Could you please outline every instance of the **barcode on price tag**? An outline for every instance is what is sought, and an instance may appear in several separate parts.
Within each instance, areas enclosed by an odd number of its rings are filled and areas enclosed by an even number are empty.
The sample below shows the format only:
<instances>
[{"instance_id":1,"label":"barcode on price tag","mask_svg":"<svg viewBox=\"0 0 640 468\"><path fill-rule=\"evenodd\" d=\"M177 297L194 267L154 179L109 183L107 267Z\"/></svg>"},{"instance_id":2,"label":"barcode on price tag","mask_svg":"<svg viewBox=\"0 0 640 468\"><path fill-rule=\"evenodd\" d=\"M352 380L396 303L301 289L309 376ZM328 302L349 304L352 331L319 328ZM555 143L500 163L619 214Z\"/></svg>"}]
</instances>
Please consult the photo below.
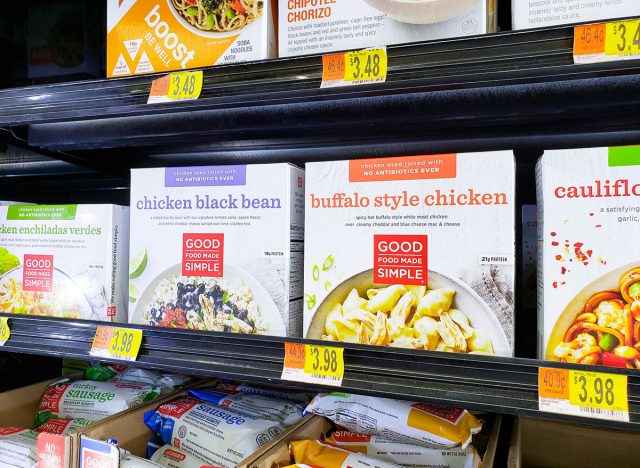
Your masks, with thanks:
<instances>
[{"instance_id":1,"label":"barcode on price tag","mask_svg":"<svg viewBox=\"0 0 640 468\"><path fill-rule=\"evenodd\" d=\"M640 58L640 20L631 20L576 26L574 30L574 63L581 64L608 61L635 59Z\"/></svg>"},{"instance_id":2,"label":"barcode on price tag","mask_svg":"<svg viewBox=\"0 0 640 468\"><path fill-rule=\"evenodd\" d=\"M337 386L341 386L344 374L344 365L343 348L295 343L285 343L285 359L281 379L307 383Z\"/></svg>"},{"instance_id":3,"label":"barcode on price tag","mask_svg":"<svg viewBox=\"0 0 640 468\"><path fill-rule=\"evenodd\" d=\"M154 104L198 99L202 90L203 78L203 74L200 69L195 71L181 72L175 72L154 80L152 84L147 104Z\"/></svg>"},{"instance_id":4,"label":"barcode on price tag","mask_svg":"<svg viewBox=\"0 0 640 468\"><path fill-rule=\"evenodd\" d=\"M365 84L378 83L386 81L387 71L387 57L386 48L378 48L374 49L367 49L343 53L331 54L323 56L323 71L321 88L360 85Z\"/></svg>"},{"instance_id":5,"label":"barcode on price tag","mask_svg":"<svg viewBox=\"0 0 640 468\"><path fill-rule=\"evenodd\" d=\"M90 356L129 361L136 361L142 340L142 330L117 327L105 326L98 326L94 338L90 354Z\"/></svg>"},{"instance_id":6,"label":"barcode on price tag","mask_svg":"<svg viewBox=\"0 0 640 468\"><path fill-rule=\"evenodd\" d=\"M11 334L8 322L8 318L6 317L0 317L0 346L3 346L9 339Z\"/></svg>"},{"instance_id":7,"label":"barcode on price tag","mask_svg":"<svg viewBox=\"0 0 640 468\"><path fill-rule=\"evenodd\" d=\"M539 410L547 412L600 419L628 422L629 418L627 387L627 376L608 373L549 368L539 368Z\"/></svg>"}]
</instances>

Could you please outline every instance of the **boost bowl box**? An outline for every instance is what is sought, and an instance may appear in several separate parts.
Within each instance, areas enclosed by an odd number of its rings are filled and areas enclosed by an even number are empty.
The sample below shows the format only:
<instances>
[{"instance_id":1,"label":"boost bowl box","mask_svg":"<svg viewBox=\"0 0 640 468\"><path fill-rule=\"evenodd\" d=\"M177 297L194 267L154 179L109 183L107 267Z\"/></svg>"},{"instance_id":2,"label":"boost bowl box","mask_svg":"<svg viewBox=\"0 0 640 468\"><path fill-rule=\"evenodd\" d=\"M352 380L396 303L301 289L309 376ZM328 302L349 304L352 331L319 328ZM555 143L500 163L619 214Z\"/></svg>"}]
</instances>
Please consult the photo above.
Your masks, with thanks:
<instances>
[{"instance_id":1,"label":"boost bowl box","mask_svg":"<svg viewBox=\"0 0 640 468\"><path fill-rule=\"evenodd\" d=\"M307 181L305 235L305 337L365 344L382 345L414 349L511 355L513 351L513 294L515 242L514 160L511 152L450 154L314 163L307 164Z\"/></svg>"},{"instance_id":2,"label":"boost bowl box","mask_svg":"<svg viewBox=\"0 0 640 468\"><path fill-rule=\"evenodd\" d=\"M413 42L482 34L495 31L495 0L321 0L279 0L279 56L284 57Z\"/></svg>"},{"instance_id":3,"label":"boost bowl box","mask_svg":"<svg viewBox=\"0 0 640 468\"><path fill-rule=\"evenodd\" d=\"M107 76L112 77L162 72L265 59L276 56L276 41L274 24L277 5L274 0L107 0Z\"/></svg>"},{"instance_id":4,"label":"boost bowl box","mask_svg":"<svg viewBox=\"0 0 640 468\"><path fill-rule=\"evenodd\" d=\"M126 286L128 247L128 208L115 205L13 205L0 207L0 312L107 321L126 322Z\"/></svg>"},{"instance_id":5,"label":"boost bowl box","mask_svg":"<svg viewBox=\"0 0 640 468\"><path fill-rule=\"evenodd\" d=\"M283 336L300 336L302 320L302 285L304 194L304 171L288 164L272 164L148 169L132 170L131 205L131 300L136 302L130 307L129 321L133 323L213 331L222 331Z\"/></svg>"},{"instance_id":6,"label":"boost bowl box","mask_svg":"<svg viewBox=\"0 0 640 468\"><path fill-rule=\"evenodd\" d=\"M537 164L539 250L538 272L539 336L540 358L549 360L636 368L640 367L640 248L637 241L640 235L640 147L620 147L547 151Z\"/></svg>"},{"instance_id":7,"label":"boost bowl box","mask_svg":"<svg viewBox=\"0 0 640 468\"><path fill-rule=\"evenodd\" d=\"M603 20L640 15L640 2L636 0L598 0L592 1L580 0L512 0L512 25L514 30L525 29Z\"/></svg>"}]
</instances>

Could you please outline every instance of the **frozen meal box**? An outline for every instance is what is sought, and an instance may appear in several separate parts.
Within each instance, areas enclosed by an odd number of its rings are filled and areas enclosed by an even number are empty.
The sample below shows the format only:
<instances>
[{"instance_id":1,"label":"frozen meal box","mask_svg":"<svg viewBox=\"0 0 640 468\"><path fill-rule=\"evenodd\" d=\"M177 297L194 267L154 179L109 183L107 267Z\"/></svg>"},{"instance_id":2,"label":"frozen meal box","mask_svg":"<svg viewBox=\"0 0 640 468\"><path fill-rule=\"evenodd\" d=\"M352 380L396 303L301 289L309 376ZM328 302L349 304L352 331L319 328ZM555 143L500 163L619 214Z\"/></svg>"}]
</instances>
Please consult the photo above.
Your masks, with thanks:
<instances>
[{"instance_id":1,"label":"frozen meal box","mask_svg":"<svg viewBox=\"0 0 640 468\"><path fill-rule=\"evenodd\" d=\"M332 0L279 0L279 56L283 57L361 48L482 34L495 31L495 0Z\"/></svg>"},{"instance_id":2,"label":"frozen meal box","mask_svg":"<svg viewBox=\"0 0 640 468\"><path fill-rule=\"evenodd\" d=\"M578 149L547 151L537 164L537 178L539 226L538 299L539 350L541 359L587 364L598 364L626 368L640 368L640 247L637 242L640 235L640 147Z\"/></svg>"},{"instance_id":3,"label":"frozen meal box","mask_svg":"<svg viewBox=\"0 0 640 468\"><path fill-rule=\"evenodd\" d=\"M13 205L0 207L0 312L106 321L126 321L127 294L126 287L128 248L128 208L115 205Z\"/></svg>"},{"instance_id":4,"label":"frozen meal box","mask_svg":"<svg viewBox=\"0 0 640 468\"><path fill-rule=\"evenodd\" d=\"M640 15L640 2L636 0L526 0L512 0L512 25L514 30L525 29L603 20Z\"/></svg>"},{"instance_id":5,"label":"frozen meal box","mask_svg":"<svg viewBox=\"0 0 640 468\"><path fill-rule=\"evenodd\" d=\"M307 163L304 331L307 338L427 350L511 355L513 348L513 314L515 218L514 201L514 161L512 152L428 155L331 162Z\"/></svg>"},{"instance_id":6,"label":"frozen meal box","mask_svg":"<svg viewBox=\"0 0 640 468\"><path fill-rule=\"evenodd\" d=\"M276 56L275 22L277 5L274 0L107 0L107 77L113 77L162 72L265 59Z\"/></svg>"},{"instance_id":7,"label":"frozen meal box","mask_svg":"<svg viewBox=\"0 0 640 468\"><path fill-rule=\"evenodd\" d=\"M283 336L300 336L302 320L302 269L304 217L304 171L288 164L248 165L161 168L132 170L131 205L131 300L135 302L131 307L129 317L131 323L213 331L222 331Z\"/></svg>"}]
</instances>

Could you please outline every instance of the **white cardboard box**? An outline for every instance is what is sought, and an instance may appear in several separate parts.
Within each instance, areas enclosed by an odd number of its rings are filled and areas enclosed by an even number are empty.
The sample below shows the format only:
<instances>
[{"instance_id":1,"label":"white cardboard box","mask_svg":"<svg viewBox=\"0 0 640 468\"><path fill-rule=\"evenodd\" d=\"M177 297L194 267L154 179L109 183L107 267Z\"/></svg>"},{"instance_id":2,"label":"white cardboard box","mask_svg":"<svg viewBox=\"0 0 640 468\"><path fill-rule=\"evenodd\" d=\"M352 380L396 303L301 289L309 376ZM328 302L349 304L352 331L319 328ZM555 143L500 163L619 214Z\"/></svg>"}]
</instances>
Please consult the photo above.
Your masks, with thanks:
<instances>
[{"instance_id":1,"label":"white cardboard box","mask_svg":"<svg viewBox=\"0 0 640 468\"><path fill-rule=\"evenodd\" d=\"M640 15L640 2L635 0L512 0L512 26L514 30L545 27L550 26L596 21Z\"/></svg>"},{"instance_id":2,"label":"white cardboard box","mask_svg":"<svg viewBox=\"0 0 640 468\"><path fill-rule=\"evenodd\" d=\"M515 224L514 160L511 152L452 154L313 163L307 164L307 180L305 238L305 337L443 351L479 351L509 355L513 353L513 300Z\"/></svg>"},{"instance_id":3,"label":"white cardboard box","mask_svg":"<svg viewBox=\"0 0 640 468\"><path fill-rule=\"evenodd\" d=\"M538 300L539 340L539 354L542 359L611 365L615 362L634 365L635 360L621 361L609 355L623 353L625 345L634 345L633 330L637 322L634 311L624 312L637 296L635 288L640 288L640 247L637 242L640 232L640 182L640 149L637 147L548 150L538 162L537 178L539 222Z\"/></svg>"},{"instance_id":4,"label":"white cardboard box","mask_svg":"<svg viewBox=\"0 0 640 468\"><path fill-rule=\"evenodd\" d=\"M234 331L282 336L299 336L302 322L302 284L304 193L304 171L288 164L272 164L148 169L132 170L131 213L132 290L137 301L131 307L129 317L130 323L137 323L216 331ZM177 311L175 320L167 309Z\"/></svg>"},{"instance_id":5,"label":"white cardboard box","mask_svg":"<svg viewBox=\"0 0 640 468\"><path fill-rule=\"evenodd\" d=\"M438 0L426 2L414 2L391 0L324 0L319 2L279 0L279 56L283 57L389 45L482 34L495 31L495 0Z\"/></svg>"},{"instance_id":6,"label":"white cardboard box","mask_svg":"<svg viewBox=\"0 0 640 468\"><path fill-rule=\"evenodd\" d=\"M2 249L0 259L0 310L9 313L15 313L120 322L126 322L127 298L126 286L128 249L128 208L115 205L14 205L0 207L0 245Z\"/></svg>"},{"instance_id":7,"label":"white cardboard box","mask_svg":"<svg viewBox=\"0 0 640 468\"><path fill-rule=\"evenodd\" d=\"M275 0L241 1L236 12L228 2L212 2L213 10L207 10L204 2L187 2L183 0L107 0L107 76L112 77L153 73L267 59L276 56L275 13Z\"/></svg>"}]
</instances>

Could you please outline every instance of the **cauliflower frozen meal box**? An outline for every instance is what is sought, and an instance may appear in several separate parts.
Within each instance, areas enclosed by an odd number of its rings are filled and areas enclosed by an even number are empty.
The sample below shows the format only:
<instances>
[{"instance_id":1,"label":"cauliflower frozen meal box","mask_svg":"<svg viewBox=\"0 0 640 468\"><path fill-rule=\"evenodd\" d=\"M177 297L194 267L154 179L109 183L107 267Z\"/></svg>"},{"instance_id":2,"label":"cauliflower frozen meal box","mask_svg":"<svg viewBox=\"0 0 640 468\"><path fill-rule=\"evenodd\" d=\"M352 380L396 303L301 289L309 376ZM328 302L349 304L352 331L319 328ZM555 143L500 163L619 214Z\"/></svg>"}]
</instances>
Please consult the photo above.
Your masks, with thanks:
<instances>
[{"instance_id":1,"label":"cauliflower frozen meal box","mask_svg":"<svg viewBox=\"0 0 640 468\"><path fill-rule=\"evenodd\" d=\"M640 369L640 230L640 146L579 149L547 151L537 164L539 250L538 273L538 313L540 358L547 360Z\"/></svg>"},{"instance_id":2,"label":"cauliflower frozen meal box","mask_svg":"<svg viewBox=\"0 0 640 468\"><path fill-rule=\"evenodd\" d=\"M515 240L514 161L512 152L427 155L344 161L308 163L305 225L304 328L306 338L416 349L464 353L513 354L513 303Z\"/></svg>"},{"instance_id":3,"label":"cauliflower frozen meal box","mask_svg":"<svg viewBox=\"0 0 640 468\"><path fill-rule=\"evenodd\" d=\"M495 0L283 0L279 0L279 56L283 57L371 47L482 34L495 31Z\"/></svg>"},{"instance_id":4,"label":"cauliflower frozen meal box","mask_svg":"<svg viewBox=\"0 0 640 468\"><path fill-rule=\"evenodd\" d=\"M22 205L0 206L0 312L119 322L126 322L127 291L128 227L128 207L106 205Z\"/></svg>"},{"instance_id":5,"label":"cauliflower frozen meal box","mask_svg":"<svg viewBox=\"0 0 640 468\"><path fill-rule=\"evenodd\" d=\"M275 22L277 5L274 0L107 0L107 77L114 77L206 67L215 65L260 60L276 56Z\"/></svg>"},{"instance_id":6,"label":"cauliflower frozen meal box","mask_svg":"<svg viewBox=\"0 0 640 468\"><path fill-rule=\"evenodd\" d=\"M302 283L304 224L304 171L289 164L242 165L132 169L131 192L131 233L130 290L134 304L130 306L129 319L131 323L211 331L282 336L300 336L302 324Z\"/></svg>"}]
</instances>

